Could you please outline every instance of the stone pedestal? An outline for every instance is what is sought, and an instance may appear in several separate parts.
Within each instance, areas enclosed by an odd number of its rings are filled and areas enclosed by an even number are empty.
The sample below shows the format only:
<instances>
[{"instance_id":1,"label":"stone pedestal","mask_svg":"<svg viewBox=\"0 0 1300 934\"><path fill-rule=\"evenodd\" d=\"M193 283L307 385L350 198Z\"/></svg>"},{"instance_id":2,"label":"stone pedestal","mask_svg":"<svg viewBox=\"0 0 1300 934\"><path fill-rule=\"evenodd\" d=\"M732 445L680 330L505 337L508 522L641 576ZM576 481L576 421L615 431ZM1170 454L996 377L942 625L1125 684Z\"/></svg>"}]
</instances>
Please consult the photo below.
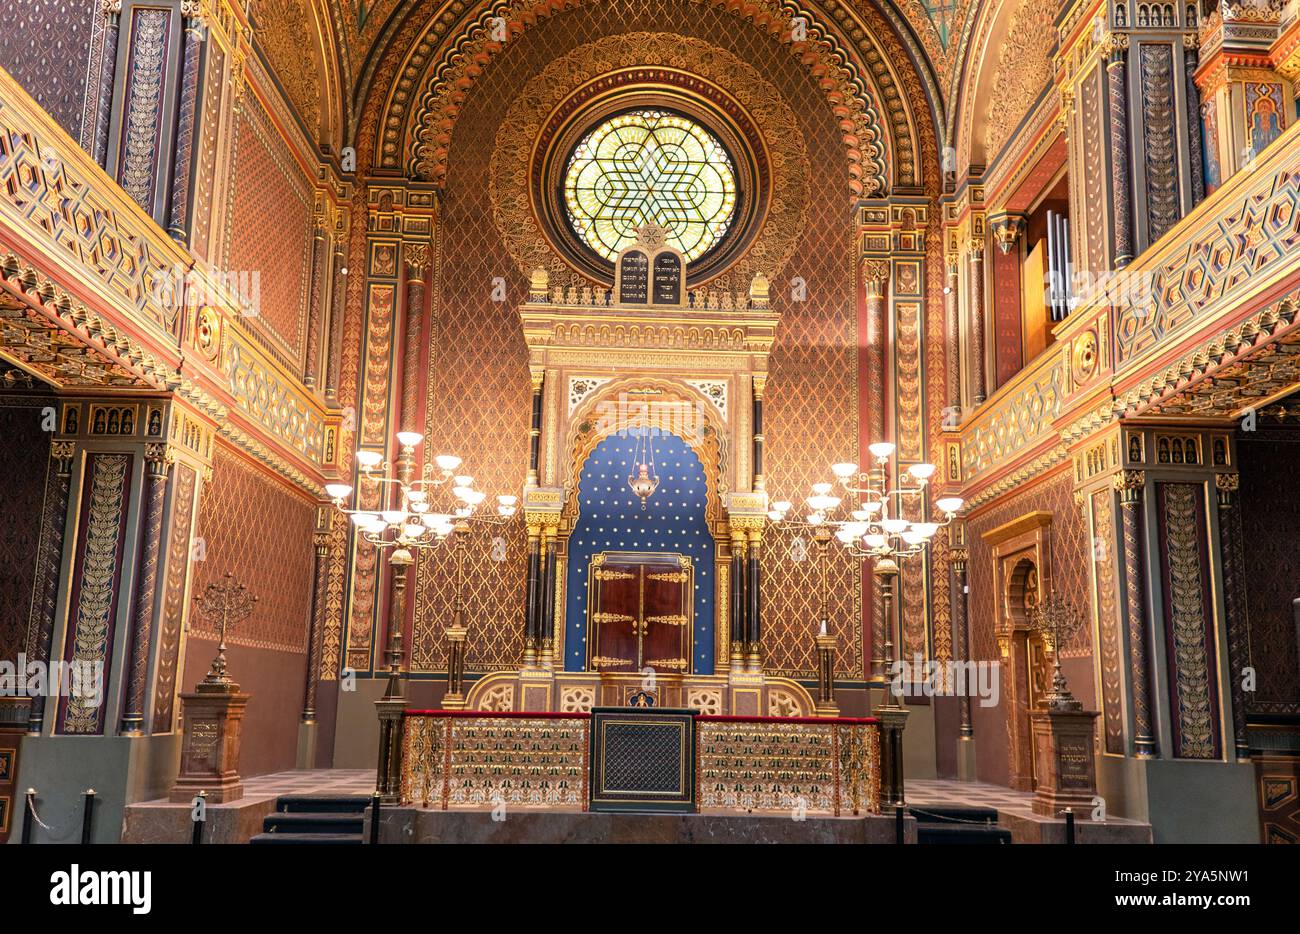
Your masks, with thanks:
<instances>
[{"instance_id":1,"label":"stone pedestal","mask_svg":"<svg viewBox=\"0 0 1300 934\"><path fill-rule=\"evenodd\" d=\"M881 799L882 807L900 806L905 804L903 754L903 734L908 720L909 712L904 706L880 706L871 713L881 723Z\"/></svg>"},{"instance_id":2,"label":"stone pedestal","mask_svg":"<svg viewBox=\"0 0 1300 934\"><path fill-rule=\"evenodd\" d=\"M1091 811L1097 792L1094 734L1098 712L1075 710L1049 710L1030 713L1037 786L1032 808L1034 813L1046 817L1058 817L1065 808L1074 808L1077 816L1086 816Z\"/></svg>"},{"instance_id":3,"label":"stone pedestal","mask_svg":"<svg viewBox=\"0 0 1300 934\"><path fill-rule=\"evenodd\" d=\"M467 629L460 627L451 627L447 630L448 650L448 687L441 703L442 709L464 709L466 705L464 689L464 663Z\"/></svg>"},{"instance_id":4,"label":"stone pedestal","mask_svg":"<svg viewBox=\"0 0 1300 934\"><path fill-rule=\"evenodd\" d=\"M243 796L243 787L238 773L242 720L250 695L239 693L239 685L232 682L214 684L203 682L191 693L182 694L184 727L179 775L169 795L170 801L187 804L200 791L206 791L208 804L218 804L236 801Z\"/></svg>"},{"instance_id":5,"label":"stone pedestal","mask_svg":"<svg viewBox=\"0 0 1300 934\"><path fill-rule=\"evenodd\" d=\"M834 690L834 674L833 670L836 646L836 640L834 636L824 634L816 636L816 648L818 660L818 694L815 705L816 716L837 717L840 711L835 699Z\"/></svg>"}]
</instances>

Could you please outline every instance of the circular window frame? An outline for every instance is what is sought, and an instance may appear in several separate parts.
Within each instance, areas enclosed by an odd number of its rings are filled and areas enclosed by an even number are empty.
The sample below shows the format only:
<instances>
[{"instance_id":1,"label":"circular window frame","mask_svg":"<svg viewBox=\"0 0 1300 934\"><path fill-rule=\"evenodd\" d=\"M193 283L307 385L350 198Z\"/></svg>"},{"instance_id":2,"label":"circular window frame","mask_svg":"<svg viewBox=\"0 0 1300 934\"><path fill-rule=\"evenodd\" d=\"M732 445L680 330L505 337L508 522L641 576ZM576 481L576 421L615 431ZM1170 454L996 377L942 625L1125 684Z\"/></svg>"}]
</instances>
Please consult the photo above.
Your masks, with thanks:
<instances>
[{"instance_id":1,"label":"circular window frame","mask_svg":"<svg viewBox=\"0 0 1300 934\"><path fill-rule=\"evenodd\" d=\"M762 133L747 111L724 90L696 75L668 68L639 66L604 75L589 82L564 99L549 115L532 149L529 190L530 204L551 247L581 274L599 285L613 286L615 265L595 251L571 226L564 189L568 168L578 143L612 117L641 110L665 111L695 122L718 141L729 156L736 185L736 201L729 228L712 247L687 265L687 288L696 288L723 274L742 259L763 228L770 203L770 160Z\"/></svg>"},{"instance_id":2,"label":"circular window frame","mask_svg":"<svg viewBox=\"0 0 1300 934\"><path fill-rule=\"evenodd\" d=\"M707 257L715 250L723 247L740 212L742 198L735 169L735 158L725 144L704 125L677 111L662 107L658 108L635 107L618 111L582 134L564 159L564 171L559 192L565 211L565 218L572 233L585 243L587 248L601 255L601 251L592 244L590 235L585 235L575 228L575 198L570 198L569 183L578 149L592 139L593 135L609 126L613 121L630 116L653 115L656 120L661 117L675 118L688 122L692 128L687 133L698 140L697 132L708 138L709 142L721 149L725 160L719 164L723 166L731 184L731 202L725 218L725 227L699 255L686 259L686 250L670 239L669 244L680 251L688 264L707 261ZM615 256L623 249L633 244L634 240L630 239L618 248L612 248L597 236L605 250L611 250ZM711 218L703 218L687 222L709 225L717 222L718 214ZM651 136L656 132L656 125L642 126ZM594 161L594 156L588 155L587 162ZM612 263L613 257L601 256ZM594 221L595 217L588 215L587 220Z\"/></svg>"}]
</instances>

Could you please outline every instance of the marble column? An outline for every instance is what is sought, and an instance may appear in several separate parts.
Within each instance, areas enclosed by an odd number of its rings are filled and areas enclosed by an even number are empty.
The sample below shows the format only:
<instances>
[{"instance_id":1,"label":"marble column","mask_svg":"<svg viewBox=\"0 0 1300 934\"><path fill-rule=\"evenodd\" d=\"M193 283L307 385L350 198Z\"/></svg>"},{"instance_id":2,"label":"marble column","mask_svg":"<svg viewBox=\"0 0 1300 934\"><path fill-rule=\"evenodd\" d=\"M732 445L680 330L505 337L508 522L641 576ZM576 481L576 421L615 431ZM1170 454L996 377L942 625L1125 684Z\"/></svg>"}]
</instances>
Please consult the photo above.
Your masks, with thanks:
<instances>
[{"instance_id":1,"label":"marble column","mask_svg":"<svg viewBox=\"0 0 1300 934\"><path fill-rule=\"evenodd\" d=\"M729 620L730 639L729 668L733 670L744 670L744 652L746 605L745 578L747 565L745 559L747 537L743 530L733 526L730 531L731 539L730 589Z\"/></svg>"},{"instance_id":2,"label":"marble column","mask_svg":"<svg viewBox=\"0 0 1300 934\"><path fill-rule=\"evenodd\" d=\"M555 641L554 631L557 559L556 551L557 537L557 528L551 524L543 528L541 547L541 605L539 609L540 635L539 651L541 667L550 668L554 667Z\"/></svg>"},{"instance_id":3,"label":"marble column","mask_svg":"<svg viewBox=\"0 0 1300 934\"><path fill-rule=\"evenodd\" d=\"M761 528L750 528L748 532L747 580L746 584L748 603L748 629L746 650L746 666L751 673L761 671L763 655L762 649L761 590L761 566L760 559L762 532Z\"/></svg>"},{"instance_id":4,"label":"marble column","mask_svg":"<svg viewBox=\"0 0 1300 934\"><path fill-rule=\"evenodd\" d=\"M1129 647L1130 679L1133 707L1134 753L1137 758L1157 758L1158 752L1152 722L1154 713L1152 701L1147 618L1143 507L1144 471L1126 470L1116 476L1115 485L1120 493L1126 614Z\"/></svg>"},{"instance_id":5,"label":"marble column","mask_svg":"<svg viewBox=\"0 0 1300 934\"><path fill-rule=\"evenodd\" d=\"M316 705L323 640L323 614L328 578L329 529L315 531L313 538L314 550L313 581L309 622L308 659L304 688L304 701L301 721L306 724L314 723L316 716Z\"/></svg>"},{"instance_id":6,"label":"marble column","mask_svg":"<svg viewBox=\"0 0 1300 934\"><path fill-rule=\"evenodd\" d=\"M959 289L959 262L957 254L949 254L946 259L946 267L944 292L945 328L945 405L948 410L945 414L944 427L954 427L961 408L961 367L960 344Z\"/></svg>"},{"instance_id":7,"label":"marble column","mask_svg":"<svg viewBox=\"0 0 1300 934\"><path fill-rule=\"evenodd\" d=\"M197 130L197 117L202 46L206 36L206 28L199 3L194 0L184 0L181 7L184 18L184 35L182 51L175 144L173 152L171 199L167 232L178 243L187 244L189 239L191 182Z\"/></svg>"},{"instance_id":8,"label":"marble column","mask_svg":"<svg viewBox=\"0 0 1300 934\"><path fill-rule=\"evenodd\" d=\"M163 534L163 522L169 464L167 444L146 444L144 490L144 510L140 532L139 566L134 589L126 695L120 727L121 734L136 735L142 734L158 576L158 566Z\"/></svg>"},{"instance_id":9,"label":"marble column","mask_svg":"<svg viewBox=\"0 0 1300 934\"><path fill-rule=\"evenodd\" d=\"M401 416L400 423L404 431L419 432L419 395L423 382L420 371L423 327L425 312L425 271L428 265L428 247L424 244L408 244L404 246L406 272L405 333L401 383Z\"/></svg>"},{"instance_id":10,"label":"marble column","mask_svg":"<svg viewBox=\"0 0 1300 934\"><path fill-rule=\"evenodd\" d=\"M983 238L972 238L969 243L970 265L969 311L970 315L970 349L973 403L978 406L986 399L985 305L984 294L984 252L985 244Z\"/></svg>"},{"instance_id":11,"label":"marble column","mask_svg":"<svg viewBox=\"0 0 1300 934\"><path fill-rule=\"evenodd\" d=\"M529 668L535 667L538 659L540 628L540 621L539 617L542 567L541 562L541 541L542 527L540 522L527 521L527 574L525 620L524 667Z\"/></svg>"},{"instance_id":12,"label":"marble column","mask_svg":"<svg viewBox=\"0 0 1300 934\"><path fill-rule=\"evenodd\" d=\"M967 569L968 553L966 548L954 547L949 550L953 579L952 612L953 648L955 658L961 663L969 660ZM960 697L960 720L959 735L963 737L973 736L970 693L968 688Z\"/></svg>"},{"instance_id":13,"label":"marble column","mask_svg":"<svg viewBox=\"0 0 1300 934\"><path fill-rule=\"evenodd\" d=\"M1244 596L1247 585L1240 562L1241 554L1241 523L1238 501L1239 474L1218 472L1215 476L1218 507L1219 543L1226 617L1229 670L1229 683L1232 706L1235 751L1238 759L1249 759L1250 751L1247 733L1246 698L1242 683L1243 670L1249 663L1249 637Z\"/></svg>"},{"instance_id":14,"label":"marble column","mask_svg":"<svg viewBox=\"0 0 1300 934\"><path fill-rule=\"evenodd\" d=\"M525 485L532 487L540 483L540 446L542 425L544 372L539 370L531 373L532 389L532 400L529 445L529 466Z\"/></svg>"},{"instance_id":15,"label":"marble column","mask_svg":"<svg viewBox=\"0 0 1300 934\"><path fill-rule=\"evenodd\" d=\"M1110 123L1110 157L1112 177L1111 192L1111 203L1114 226L1113 247L1115 269L1122 269L1133 260L1133 242L1132 189L1130 167L1127 62L1127 36L1116 34L1110 37L1106 64Z\"/></svg>"},{"instance_id":16,"label":"marble column","mask_svg":"<svg viewBox=\"0 0 1300 934\"><path fill-rule=\"evenodd\" d=\"M765 484L763 460L764 444L763 421L763 396L766 380L765 376L755 376L752 383L753 387L752 412L752 443L753 477L752 488L756 491L765 490Z\"/></svg>"}]
</instances>

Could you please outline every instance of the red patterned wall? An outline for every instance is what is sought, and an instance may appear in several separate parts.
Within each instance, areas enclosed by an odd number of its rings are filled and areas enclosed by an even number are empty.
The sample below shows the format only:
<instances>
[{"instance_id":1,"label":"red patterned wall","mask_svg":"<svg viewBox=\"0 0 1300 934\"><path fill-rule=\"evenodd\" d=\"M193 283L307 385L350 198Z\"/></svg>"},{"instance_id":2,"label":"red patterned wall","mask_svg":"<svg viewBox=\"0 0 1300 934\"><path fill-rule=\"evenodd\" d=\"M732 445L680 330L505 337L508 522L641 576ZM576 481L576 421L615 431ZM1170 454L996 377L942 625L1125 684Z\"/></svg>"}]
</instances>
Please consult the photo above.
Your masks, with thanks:
<instances>
[{"instance_id":1,"label":"red patterned wall","mask_svg":"<svg viewBox=\"0 0 1300 934\"><path fill-rule=\"evenodd\" d=\"M297 726L302 708L313 563L314 506L287 487L219 445L212 478L202 494L196 533L193 594L198 595L229 571L259 599L251 617L227 635L230 674L251 697L245 720L245 745L240 772L249 776L294 766ZM186 692L204 675L216 651L214 627L192 610L181 687Z\"/></svg>"},{"instance_id":2,"label":"red patterned wall","mask_svg":"<svg viewBox=\"0 0 1300 934\"><path fill-rule=\"evenodd\" d=\"M225 269L235 277L245 295L256 290L259 297L255 322L265 334L272 336L269 346L299 371L305 340L306 307L309 293L312 207L311 184L255 99L248 94L236 121L233 187L229 209Z\"/></svg>"},{"instance_id":3,"label":"red patterned wall","mask_svg":"<svg viewBox=\"0 0 1300 934\"><path fill-rule=\"evenodd\" d=\"M1089 568L1092 552L1087 527L1073 499L1071 473L1064 469L1016 493L1000 498L992 508L979 513L968 522L969 562L969 622L971 633L971 658L992 659L999 657L996 641L997 596L994 592L992 550L980 539L983 534L1034 510L1052 512L1051 541L1053 587L1086 618L1090 619ZM1082 658L1091 654L1091 631L1086 624L1074 640L1066 644L1064 658Z\"/></svg>"}]
</instances>

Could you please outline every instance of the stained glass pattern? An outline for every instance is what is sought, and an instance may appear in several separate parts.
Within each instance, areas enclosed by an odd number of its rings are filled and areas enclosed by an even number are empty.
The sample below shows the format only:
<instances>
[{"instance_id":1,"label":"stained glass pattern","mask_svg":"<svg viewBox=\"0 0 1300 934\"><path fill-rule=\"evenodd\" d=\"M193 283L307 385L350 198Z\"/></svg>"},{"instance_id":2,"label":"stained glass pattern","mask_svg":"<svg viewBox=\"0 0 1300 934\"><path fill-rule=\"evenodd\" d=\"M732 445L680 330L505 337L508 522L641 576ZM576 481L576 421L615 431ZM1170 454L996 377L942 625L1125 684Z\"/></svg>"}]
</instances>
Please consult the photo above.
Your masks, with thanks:
<instances>
[{"instance_id":1,"label":"stained glass pattern","mask_svg":"<svg viewBox=\"0 0 1300 934\"><path fill-rule=\"evenodd\" d=\"M670 230L668 244L681 251L689 262L705 254L719 242L730 227L736 208L736 180L731 158L721 143L702 126L678 114L655 110L638 110L610 118L584 136L569 159L563 188L570 225L581 241L607 260L613 261L620 250L635 241L635 227L652 222Z\"/></svg>"}]
</instances>

